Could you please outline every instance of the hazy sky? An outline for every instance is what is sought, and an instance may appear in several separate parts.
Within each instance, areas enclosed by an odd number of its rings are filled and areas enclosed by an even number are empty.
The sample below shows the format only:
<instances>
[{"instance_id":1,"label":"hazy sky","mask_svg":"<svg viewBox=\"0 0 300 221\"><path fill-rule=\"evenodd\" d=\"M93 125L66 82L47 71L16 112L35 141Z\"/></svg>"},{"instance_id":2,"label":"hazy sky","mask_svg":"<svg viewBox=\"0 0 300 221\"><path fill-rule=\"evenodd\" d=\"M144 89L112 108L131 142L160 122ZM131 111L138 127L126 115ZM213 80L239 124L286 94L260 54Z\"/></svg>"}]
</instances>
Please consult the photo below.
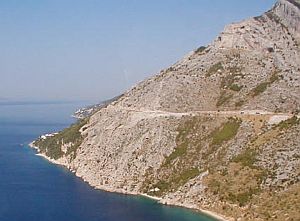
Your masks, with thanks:
<instances>
[{"instance_id":1,"label":"hazy sky","mask_svg":"<svg viewBox=\"0 0 300 221\"><path fill-rule=\"evenodd\" d=\"M138 82L175 62L190 51L213 40L226 24L250 17L258 15L267 10L274 4L275 0L0 0L0 99L6 98L18 100L24 99L31 100L82 100L99 101L116 95L129 88Z\"/></svg>"}]
</instances>

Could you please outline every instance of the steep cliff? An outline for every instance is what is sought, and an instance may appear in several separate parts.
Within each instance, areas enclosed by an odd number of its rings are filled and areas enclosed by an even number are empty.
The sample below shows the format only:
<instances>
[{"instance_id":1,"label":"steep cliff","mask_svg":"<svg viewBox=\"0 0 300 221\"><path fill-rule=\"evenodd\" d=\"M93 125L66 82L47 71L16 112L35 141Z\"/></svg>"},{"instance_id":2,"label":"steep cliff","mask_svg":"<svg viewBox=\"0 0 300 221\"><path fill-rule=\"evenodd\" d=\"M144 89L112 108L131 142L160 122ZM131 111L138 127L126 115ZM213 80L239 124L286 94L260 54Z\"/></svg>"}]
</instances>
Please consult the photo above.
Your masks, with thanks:
<instances>
[{"instance_id":1,"label":"steep cliff","mask_svg":"<svg viewBox=\"0 0 300 221\"><path fill-rule=\"evenodd\" d=\"M230 25L208 47L200 47L169 68L138 84L117 100L86 119L57 135L38 140L33 144L39 147L41 152L69 168L94 187L110 191L138 194L143 193L161 198L161 202L193 208L210 210L227 217L243 220L299 220L300 192L299 180L300 174L300 122L298 114L300 107L300 20L300 9L298 0L279 0L272 9L261 16ZM50 154L53 147L60 153L54 157ZM73 139L65 139L63 134L67 134L68 138L76 134Z\"/></svg>"}]
</instances>

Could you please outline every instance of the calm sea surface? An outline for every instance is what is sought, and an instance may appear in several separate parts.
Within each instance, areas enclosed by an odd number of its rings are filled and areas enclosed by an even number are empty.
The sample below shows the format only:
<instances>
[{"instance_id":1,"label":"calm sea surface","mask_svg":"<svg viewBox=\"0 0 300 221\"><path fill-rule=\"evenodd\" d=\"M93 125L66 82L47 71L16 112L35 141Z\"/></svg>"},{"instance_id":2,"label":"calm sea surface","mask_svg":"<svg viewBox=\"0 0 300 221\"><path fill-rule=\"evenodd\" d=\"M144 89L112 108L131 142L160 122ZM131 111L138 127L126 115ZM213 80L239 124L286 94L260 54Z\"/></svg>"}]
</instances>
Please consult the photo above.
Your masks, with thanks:
<instances>
[{"instance_id":1,"label":"calm sea surface","mask_svg":"<svg viewBox=\"0 0 300 221\"><path fill-rule=\"evenodd\" d=\"M201 215L185 209L165 206L159 204L154 201L141 197L122 195L95 190L61 166L54 165L35 155L35 151L27 147L28 143L43 133L58 131L74 121L69 117L71 113L84 104L50 104L36 105L38 104L4 105L0 105L0 221L212 221L213 219Z\"/></svg>"}]
</instances>

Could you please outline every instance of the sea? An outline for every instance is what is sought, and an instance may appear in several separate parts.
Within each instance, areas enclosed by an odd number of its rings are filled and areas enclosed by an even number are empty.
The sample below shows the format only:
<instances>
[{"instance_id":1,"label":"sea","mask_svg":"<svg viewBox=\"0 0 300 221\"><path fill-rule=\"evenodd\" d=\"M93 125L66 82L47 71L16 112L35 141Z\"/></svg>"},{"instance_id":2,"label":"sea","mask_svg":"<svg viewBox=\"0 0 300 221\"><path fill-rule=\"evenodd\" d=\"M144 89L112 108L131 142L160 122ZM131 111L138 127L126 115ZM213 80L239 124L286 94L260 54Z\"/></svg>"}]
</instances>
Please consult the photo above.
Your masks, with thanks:
<instances>
[{"instance_id":1,"label":"sea","mask_svg":"<svg viewBox=\"0 0 300 221\"><path fill-rule=\"evenodd\" d=\"M70 117L73 112L86 104L79 102L70 102L66 103L62 102L57 103L53 102L6 102L0 104L0 221L213 221L215 219L188 209L163 205L153 200L144 197L127 195L112 193L94 189L86 183L62 166L52 164L40 156L37 156L35 150L29 148L28 144L42 134L58 131L69 125L75 121Z\"/></svg>"}]
</instances>

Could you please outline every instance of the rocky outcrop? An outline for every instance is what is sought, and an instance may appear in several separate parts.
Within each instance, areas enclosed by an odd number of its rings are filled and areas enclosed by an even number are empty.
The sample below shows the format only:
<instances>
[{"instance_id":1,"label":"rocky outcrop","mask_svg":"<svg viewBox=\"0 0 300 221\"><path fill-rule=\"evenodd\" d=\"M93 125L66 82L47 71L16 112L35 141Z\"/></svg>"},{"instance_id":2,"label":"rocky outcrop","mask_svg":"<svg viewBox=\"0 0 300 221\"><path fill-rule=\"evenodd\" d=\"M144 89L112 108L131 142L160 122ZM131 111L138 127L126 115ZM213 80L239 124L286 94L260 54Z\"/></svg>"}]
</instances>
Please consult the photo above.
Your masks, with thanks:
<instances>
[{"instance_id":1,"label":"rocky outcrop","mask_svg":"<svg viewBox=\"0 0 300 221\"><path fill-rule=\"evenodd\" d=\"M280 0L276 5L273 10L276 15L281 19L282 24L284 24L290 31L293 35L299 39L300 37L300 13L299 15L300 9L300 1L296 0Z\"/></svg>"},{"instance_id":2,"label":"rocky outcrop","mask_svg":"<svg viewBox=\"0 0 300 221\"><path fill-rule=\"evenodd\" d=\"M111 104L92 115L83 126L62 132L70 138L79 131L81 144L69 150L59 151L59 159L64 159L64 164L94 187L110 191L138 194L146 194L161 198L160 202L213 211L224 216L242 220L299 220L299 198L300 138L300 121L297 114L300 109L300 52L298 36L299 32L299 5L297 1L279 0L272 9L261 16L230 25L208 47L201 47L167 69L137 85ZM67 143L59 141L64 138L61 134L34 143L49 156L49 143L55 138L55 144Z\"/></svg>"}]
</instances>

